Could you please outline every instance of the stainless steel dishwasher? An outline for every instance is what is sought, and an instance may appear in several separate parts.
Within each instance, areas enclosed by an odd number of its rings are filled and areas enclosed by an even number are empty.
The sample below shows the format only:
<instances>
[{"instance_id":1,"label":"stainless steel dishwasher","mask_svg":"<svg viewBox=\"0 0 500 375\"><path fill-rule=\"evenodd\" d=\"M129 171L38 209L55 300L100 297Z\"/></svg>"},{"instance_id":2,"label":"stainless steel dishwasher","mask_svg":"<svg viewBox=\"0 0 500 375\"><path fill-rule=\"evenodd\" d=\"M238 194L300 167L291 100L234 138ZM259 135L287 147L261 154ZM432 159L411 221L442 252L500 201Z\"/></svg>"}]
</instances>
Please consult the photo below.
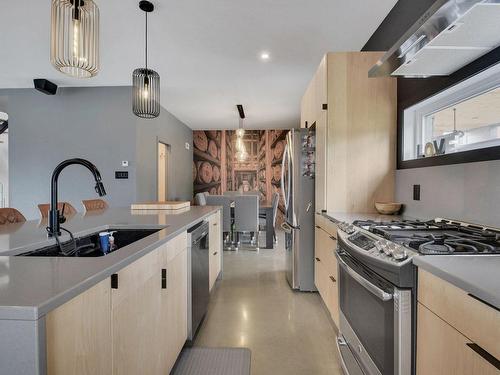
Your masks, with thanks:
<instances>
[{"instance_id":1,"label":"stainless steel dishwasher","mask_svg":"<svg viewBox=\"0 0 500 375\"><path fill-rule=\"evenodd\" d=\"M203 319L207 311L209 299L209 225L207 221L202 221L188 229L188 246L191 246L188 250L188 338L187 345L192 344Z\"/></svg>"}]
</instances>

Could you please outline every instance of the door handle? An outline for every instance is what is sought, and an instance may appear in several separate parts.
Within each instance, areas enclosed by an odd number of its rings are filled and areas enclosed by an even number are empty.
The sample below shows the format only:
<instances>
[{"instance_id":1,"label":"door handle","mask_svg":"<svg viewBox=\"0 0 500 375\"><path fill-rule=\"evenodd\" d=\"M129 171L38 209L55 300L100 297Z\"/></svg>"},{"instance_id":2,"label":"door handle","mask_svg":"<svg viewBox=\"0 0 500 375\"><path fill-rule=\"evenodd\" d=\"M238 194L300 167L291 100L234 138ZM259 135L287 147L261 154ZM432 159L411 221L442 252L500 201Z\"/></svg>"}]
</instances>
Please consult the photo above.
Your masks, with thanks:
<instances>
[{"instance_id":1,"label":"door handle","mask_svg":"<svg viewBox=\"0 0 500 375\"><path fill-rule=\"evenodd\" d=\"M383 301L388 301L394 298L392 294L386 292L377 286L371 283L367 280L361 276L346 264L342 259L338 253L335 254L339 262L339 264L348 274L350 276L362 286L367 290L377 297Z\"/></svg>"},{"instance_id":2,"label":"door handle","mask_svg":"<svg viewBox=\"0 0 500 375\"><path fill-rule=\"evenodd\" d=\"M333 276L329 276L330 280L334 283L336 282L336 280Z\"/></svg>"},{"instance_id":3,"label":"door handle","mask_svg":"<svg viewBox=\"0 0 500 375\"><path fill-rule=\"evenodd\" d=\"M167 269L162 269L161 272L161 288L163 289L167 289Z\"/></svg>"},{"instance_id":4,"label":"door handle","mask_svg":"<svg viewBox=\"0 0 500 375\"><path fill-rule=\"evenodd\" d=\"M322 228L318 225L315 225L316 228L320 229Z\"/></svg>"},{"instance_id":5,"label":"door handle","mask_svg":"<svg viewBox=\"0 0 500 375\"><path fill-rule=\"evenodd\" d=\"M320 258L316 257L316 259L315 257L316 261L320 262L321 261Z\"/></svg>"},{"instance_id":6,"label":"door handle","mask_svg":"<svg viewBox=\"0 0 500 375\"><path fill-rule=\"evenodd\" d=\"M467 346L479 355L498 370L500 370L500 360L499 360L488 352L478 345L474 343L466 343L466 347Z\"/></svg>"},{"instance_id":7,"label":"door handle","mask_svg":"<svg viewBox=\"0 0 500 375\"><path fill-rule=\"evenodd\" d=\"M218 254L217 250L216 252L213 253L214 256Z\"/></svg>"},{"instance_id":8,"label":"door handle","mask_svg":"<svg viewBox=\"0 0 500 375\"><path fill-rule=\"evenodd\" d=\"M333 236L330 236L330 240L331 239L335 241L337 240L337 238Z\"/></svg>"}]
</instances>

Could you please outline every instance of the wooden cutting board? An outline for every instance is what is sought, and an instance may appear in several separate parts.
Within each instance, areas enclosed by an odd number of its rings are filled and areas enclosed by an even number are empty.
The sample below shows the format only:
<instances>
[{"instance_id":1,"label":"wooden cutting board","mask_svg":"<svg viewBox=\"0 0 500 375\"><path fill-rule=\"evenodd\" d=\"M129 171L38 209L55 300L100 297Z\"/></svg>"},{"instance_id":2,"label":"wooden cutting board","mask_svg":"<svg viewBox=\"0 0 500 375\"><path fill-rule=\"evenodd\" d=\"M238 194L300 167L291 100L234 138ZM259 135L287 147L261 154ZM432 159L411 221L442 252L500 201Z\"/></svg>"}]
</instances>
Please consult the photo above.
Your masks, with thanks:
<instances>
[{"instance_id":1,"label":"wooden cutting board","mask_svg":"<svg viewBox=\"0 0 500 375\"><path fill-rule=\"evenodd\" d=\"M131 210L175 210L182 209L190 207L190 201L165 201L161 202L157 201L155 202L150 202L136 203L131 205Z\"/></svg>"}]
</instances>

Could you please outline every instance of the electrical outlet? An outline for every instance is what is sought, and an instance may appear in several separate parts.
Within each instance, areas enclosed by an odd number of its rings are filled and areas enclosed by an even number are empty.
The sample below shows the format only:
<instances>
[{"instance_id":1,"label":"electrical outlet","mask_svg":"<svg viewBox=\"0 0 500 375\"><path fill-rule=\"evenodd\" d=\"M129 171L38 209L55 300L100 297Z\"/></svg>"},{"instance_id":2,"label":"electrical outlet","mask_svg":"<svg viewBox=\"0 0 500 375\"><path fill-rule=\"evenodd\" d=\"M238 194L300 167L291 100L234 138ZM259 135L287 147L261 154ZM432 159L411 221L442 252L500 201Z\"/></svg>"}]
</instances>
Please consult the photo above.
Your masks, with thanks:
<instances>
[{"instance_id":1,"label":"electrical outlet","mask_svg":"<svg viewBox=\"0 0 500 375\"><path fill-rule=\"evenodd\" d=\"M413 185L413 200L418 201L420 201L420 186L419 184L417 185Z\"/></svg>"},{"instance_id":2,"label":"electrical outlet","mask_svg":"<svg viewBox=\"0 0 500 375\"><path fill-rule=\"evenodd\" d=\"M185 145L186 150L189 150L190 148L190 143L186 142Z\"/></svg>"},{"instance_id":3,"label":"electrical outlet","mask_svg":"<svg viewBox=\"0 0 500 375\"><path fill-rule=\"evenodd\" d=\"M126 161L122 161L122 167L128 167L129 166L129 162L125 160Z\"/></svg>"}]
</instances>

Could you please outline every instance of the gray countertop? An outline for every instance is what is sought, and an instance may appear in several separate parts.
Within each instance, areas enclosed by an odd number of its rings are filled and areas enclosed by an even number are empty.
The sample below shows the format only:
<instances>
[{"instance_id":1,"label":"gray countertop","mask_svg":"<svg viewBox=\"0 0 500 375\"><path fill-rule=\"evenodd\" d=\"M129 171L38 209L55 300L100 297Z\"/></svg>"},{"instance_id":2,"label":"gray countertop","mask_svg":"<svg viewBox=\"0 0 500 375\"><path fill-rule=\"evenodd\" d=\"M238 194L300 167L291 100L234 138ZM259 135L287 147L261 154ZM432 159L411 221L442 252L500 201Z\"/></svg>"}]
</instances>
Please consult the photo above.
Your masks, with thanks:
<instances>
[{"instance_id":1,"label":"gray countertop","mask_svg":"<svg viewBox=\"0 0 500 375\"><path fill-rule=\"evenodd\" d=\"M447 281L490 304L500 309L500 256L496 255L437 255L432 256L417 256L413 258L413 263L417 266L429 272L442 279Z\"/></svg>"},{"instance_id":2,"label":"gray countertop","mask_svg":"<svg viewBox=\"0 0 500 375\"><path fill-rule=\"evenodd\" d=\"M413 263L417 266L443 279L494 306L500 308L500 255L445 255L435 256L417 256L413 257ZM384 215L369 213L343 213L327 212L322 215L334 221L344 221L350 223L356 220L369 220L380 221L403 220L416 220L412 217L393 215Z\"/></svg>"},{"instance_id":3,"label":"gray countertop","mask_svg":"<svg viewBox=\"0 0 500 375\"><path fill-rule=\"evenodd\" d=\"M331 212L321 213L325 217L336 222L340 222L341 221L351 223L356 220L366 220L381 221L404 220L414 220L414 218L398 215L383 215L376 213L347 213Z\"/></svg>"},{"instance_id":4,"label":"gray countertop","mask_svg":"<svg viewBox=\"0 0 500 375\"><path fill-rule=\"evenodd\" d=\"M132 211L126 208L114 208L87 214L77 214L62 225L76 236L81 236L111 228L123 229L130 228L146 229L151 228L165 228L158 232L102 257L93 258L35 257L18 257L14 255L55 243L55 239L48 239L45 228L47 223L43 221L29 221L19 224L5 225L0 230L0 280L0 319L35 320L143 256L194 224L221 208L206 206L202 207L196 206L186 211L178 212L156 210L140 211ZM70 237L61 236L62 242Z\"/></svg>"}]
</instances>

